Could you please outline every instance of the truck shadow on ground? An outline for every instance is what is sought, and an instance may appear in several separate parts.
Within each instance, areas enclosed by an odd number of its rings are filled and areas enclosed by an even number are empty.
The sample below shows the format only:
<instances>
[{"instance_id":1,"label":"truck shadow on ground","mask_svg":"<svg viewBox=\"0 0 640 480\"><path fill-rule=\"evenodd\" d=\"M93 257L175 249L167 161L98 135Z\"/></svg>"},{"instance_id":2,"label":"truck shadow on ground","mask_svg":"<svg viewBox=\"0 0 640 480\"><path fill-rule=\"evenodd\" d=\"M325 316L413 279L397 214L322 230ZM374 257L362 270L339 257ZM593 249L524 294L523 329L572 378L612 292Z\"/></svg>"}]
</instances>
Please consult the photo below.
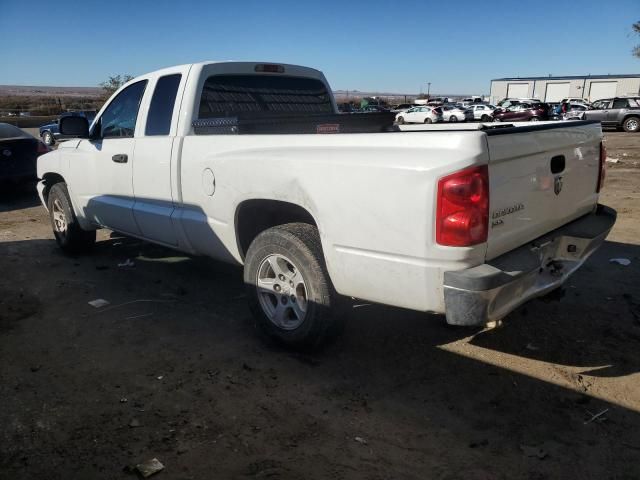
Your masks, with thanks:
<instances>
[{"instance_id":1,"label":"truck shadow on ground","mask_svg":"<svg viewBox=\"0 0 640 480\"><path fill-rule=\"evenodd\" d=\"M35 476L54 458L60 476L102 472L107 477L126 464L143 460L152 452L162 452L163 463L200 479L214 468L224 477L260 474L267 459L281 478L324 478L357 473L361 477L425 478L427 472L441 472L440 478L518 478L569 478L583 471L595 478L635 478L640 433L640 405L620 406L621 393L593 394L593 377L620 378L639 372L637 302L638 269L611 264L608 258L625 256L637 265L640 251L636 246L607 242L567 284L565 298L533 300L506 318L503 327L491 331L446 327L443 317L355 302L344 334L320 353L290 353L258 338L246 306L241 269L114 234L98 243L92 256L65 257L51 239L0 243L3 298L35 299L38 309L12 318L10 327L0 332L0 350L4 354L1 424L16 425L6 415L27 421L41 403L66 406L46 421L63 429L68 435L42 430L38 436L22 436L12 430L0 440L0 465L4 471ZM525 375L511 367L509 360L545 362L574 387L568 388L554 384L548 370L531 366ZM106 297L112 304L103 311L87 306L88 299ZM479 350L466 355L447 349L462 341ZM145 428L127 429L131 414L140 419ZM100 436L101 456L92 456L92 441ZM608 409L606 420L587 423L595 414ZM166 425L182 425L174 435L163 434ZM38 464L22 460L37 451ZM218 437L222 451L213 450L211 441ZM7 295L7 291L27 293L27 298ZM78 466L76 456L93 460ZM40 281L35 276L42 270L50 273ZM533 457L522 446L536 446ZM129 258L135 266L117 266ZM2 302L0 316L4 316L8 305ZM507 353L506 362L493 357Z\"/></svg>"}]
</instances>

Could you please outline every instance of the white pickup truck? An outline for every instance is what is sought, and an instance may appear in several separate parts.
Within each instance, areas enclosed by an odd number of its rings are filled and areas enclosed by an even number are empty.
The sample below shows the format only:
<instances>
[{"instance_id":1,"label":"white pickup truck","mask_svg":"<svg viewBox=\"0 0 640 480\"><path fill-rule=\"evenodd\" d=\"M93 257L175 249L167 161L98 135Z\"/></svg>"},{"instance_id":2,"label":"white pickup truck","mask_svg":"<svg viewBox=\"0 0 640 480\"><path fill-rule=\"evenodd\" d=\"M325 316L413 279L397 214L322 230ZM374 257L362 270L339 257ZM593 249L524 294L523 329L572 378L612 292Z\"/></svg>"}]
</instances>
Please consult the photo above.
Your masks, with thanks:
<instances>
[{"instance_id":1,"label":"white pickup truck","mask_svg":"<svg viewBox=\"0 0 640 480\"><path fill-rule=\"evenodd\" d=\"M321 72L300 66L243 62L206 62L169 68L135 78L118 90L102 108L91 125L82 117L65 117L60 124L61 133L70 139L38 160L39 195L49 211L56 240L65 251L79 252L95 243L95 230L103 227L189 253L243 265L250 307L262 329L284 344L298 348L316 346L331 336L341 323L343 299L351 297L419 311L444 313L450 325L480 325L502 318L523 302L560 286L604 240L616 220L614 211L597 203L604 175L604 153L599 122L449 125L394 127L386 114L339 115L327 81Z\"/></svg>"}]
</instances>

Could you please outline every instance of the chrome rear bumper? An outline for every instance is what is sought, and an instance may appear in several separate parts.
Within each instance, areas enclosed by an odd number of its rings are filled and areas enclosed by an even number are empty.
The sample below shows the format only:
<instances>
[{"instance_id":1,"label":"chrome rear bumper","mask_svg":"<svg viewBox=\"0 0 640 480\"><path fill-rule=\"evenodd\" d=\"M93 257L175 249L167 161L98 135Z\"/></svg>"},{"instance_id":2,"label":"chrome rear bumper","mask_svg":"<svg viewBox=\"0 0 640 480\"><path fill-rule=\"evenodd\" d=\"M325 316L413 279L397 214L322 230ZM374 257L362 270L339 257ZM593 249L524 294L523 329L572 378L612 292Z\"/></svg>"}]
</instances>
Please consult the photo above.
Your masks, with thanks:
<instances>
[{"instance_id":1,"label":"chrome rear bumper","mask_svg":"<svg viewBox=\"0 0 640 480\"><path fill-rule=\"evenodd\" d=\"M465 270L444 272L444 294L447 323L455 325L483 325L490 321L498 320L506 316L518 306L532 298L546 294L564 283L604 241L616 220L616 211L603 205L598 205L595 211L563 226L525 245L481 265Z\"/></svg>"}]
</instances>

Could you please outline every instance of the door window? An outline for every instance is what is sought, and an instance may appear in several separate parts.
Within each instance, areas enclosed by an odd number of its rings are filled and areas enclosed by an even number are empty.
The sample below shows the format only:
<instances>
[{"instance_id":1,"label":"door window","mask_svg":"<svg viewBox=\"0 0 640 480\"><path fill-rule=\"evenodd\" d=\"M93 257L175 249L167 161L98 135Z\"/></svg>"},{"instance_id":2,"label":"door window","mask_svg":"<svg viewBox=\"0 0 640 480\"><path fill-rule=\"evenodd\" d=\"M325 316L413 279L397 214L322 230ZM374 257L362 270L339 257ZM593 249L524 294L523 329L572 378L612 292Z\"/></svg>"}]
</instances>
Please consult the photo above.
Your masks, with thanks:
<instances>
[{"instance_id":1,"label":"door window","mask_svg":"<svg viewBox=\"0 0 640 480\"><path fill-rule=\"evenodd\" d=\"M151 102L146 124L145 135L149 136L156 135L169 135L174 107L178 89L181 79L181 74L174 74L161 77L158 81L155 88Z\"/></svg>"},{"instance_id":2,"label":"door window","mask_svg":"<svg viewBox=\"0 0 640 480\"><path fill-rule=\"evenodd\" d=\"M629 106L627 99L615 99L613 103L613 109L621 109L628 108Z\"/></svg>"},{"instance_id":3,"label":"door window","mask_svg":"<svg viewBox=\"0 0 640 480\"><path fill-rule=\"evenodd\" d=\"M94 136L101 138L130 138L134 136L137 117L141 100L148 80L144 80L133 84L126 88L114 98L104 111L94 131Z\"/></svg>"}]
</instances>

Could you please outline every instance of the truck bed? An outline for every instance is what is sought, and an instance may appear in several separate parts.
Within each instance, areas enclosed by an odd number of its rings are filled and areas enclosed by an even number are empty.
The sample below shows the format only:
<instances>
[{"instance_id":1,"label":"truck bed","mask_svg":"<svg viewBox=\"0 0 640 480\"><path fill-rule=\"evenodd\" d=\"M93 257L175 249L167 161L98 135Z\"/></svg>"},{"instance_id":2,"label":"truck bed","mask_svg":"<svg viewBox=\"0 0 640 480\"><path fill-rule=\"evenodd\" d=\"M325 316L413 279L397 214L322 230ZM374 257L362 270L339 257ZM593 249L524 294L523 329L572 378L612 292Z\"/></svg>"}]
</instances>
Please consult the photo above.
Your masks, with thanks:
<instances>
[{"instance_id":1,"label":"truck bed","mask_svg":"<svg viewBox=\"0 0 640 480\"><path fill-rule=\"evenodd\" d=\"M263 134L325 134L348 133L374 133L396 131L400 130L394 124L395 114L390 112L381 112L379 113L330 114L318 114L270 115L261 117L255 114L201 119L193 121L194 133L198 135Z\"/></svg>"}]
</instances>

